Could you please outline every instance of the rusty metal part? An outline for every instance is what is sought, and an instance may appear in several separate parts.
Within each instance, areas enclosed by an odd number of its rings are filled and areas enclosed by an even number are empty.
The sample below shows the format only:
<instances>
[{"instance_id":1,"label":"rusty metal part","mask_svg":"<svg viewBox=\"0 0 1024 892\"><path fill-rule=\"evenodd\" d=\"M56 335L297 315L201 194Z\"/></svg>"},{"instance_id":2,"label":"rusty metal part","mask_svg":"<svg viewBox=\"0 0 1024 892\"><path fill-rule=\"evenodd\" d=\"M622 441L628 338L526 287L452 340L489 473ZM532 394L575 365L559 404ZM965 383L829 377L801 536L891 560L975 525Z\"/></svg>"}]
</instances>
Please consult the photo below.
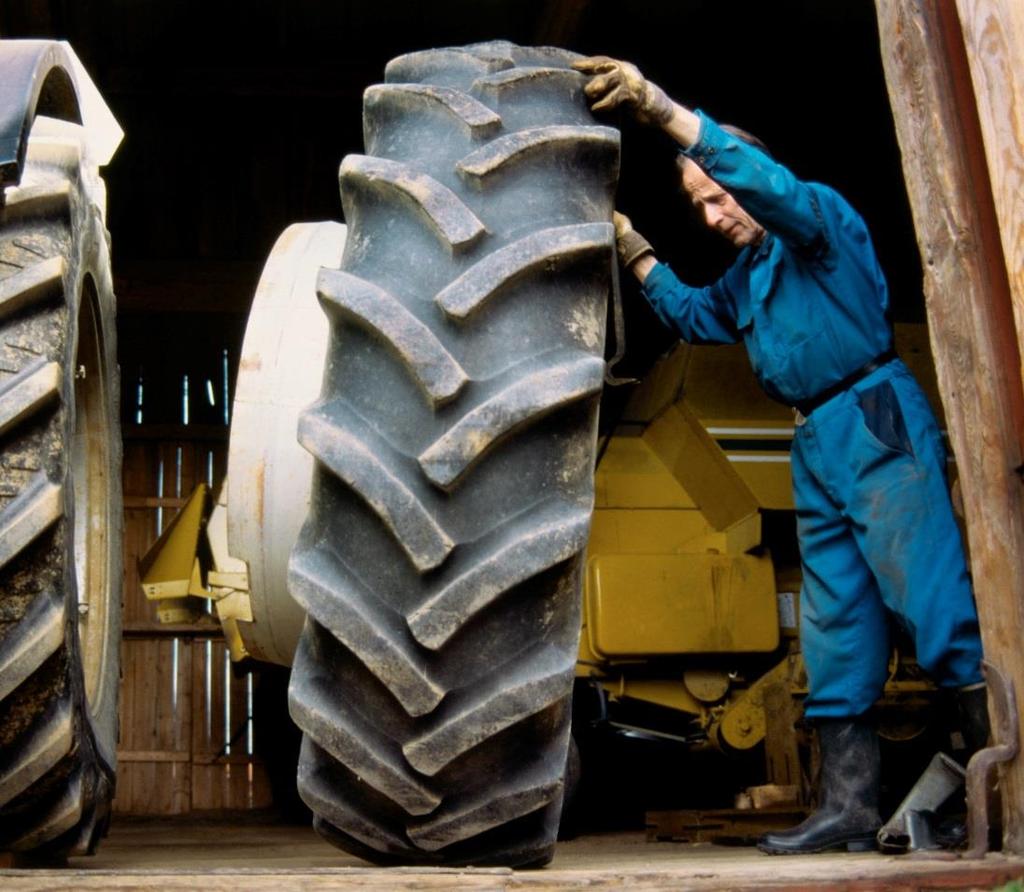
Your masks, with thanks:
<instances>
[{"instance_id":1,"label":"rusty metal part","mask_svg":"<svg viewBox=\"0 0 1024 892\"><path fill-rule=\"evenodd\" d=\"M935 813L964 782L964 770L949 755L939 752L933 758L914 786L878 834L879 847L883 852L903 853L917 849L909 818L912 813L919 816L924 813Z\"/></svg>"},{"instance_id":2,"label":"rusty metal part","mask_svg":"<svg viewBox=\"0 0 1024 892\"><path fill-rule=\"evenodd\" d=\"M994 708L993 735L996 743L974 754L967 766L967 790L969 847L961 856L965 859L981 859L988 850L989 832L990 828L987 797L990 773L995 765L1009 761L1017 756L1019 749L1019 724L1014 683L992 664L983 660L982 666L991 695L991 702Z\"/></svg>"},{"instance_id":3,"label":"rusty metal part","mask_svg":"<svg viewBox=\"0 0 1024 892\"><path fill-rule=\"evenodd\" d=\"M934 814L928 811L918 811L912 810L905 815L908 843L906 858L912 860L927 861L931 860L952 861L959 860L956 852L945 850L935 837L933 826Z\"/></svg>"},{"instance_id":4,"label":"rusty metal part","mask_svg":"<svg viewBox=\"0 0 1024 892\"><path fill-rule=\"evenodd\" d=\"M613 371L615 367L624 357L626 348L625 337L625 325L620 283L620 277L618 260L614 250L611 254L611 293L613 313L613 324L616 350L611 359L607 361L604 377L605 384L609 386L619 386L638 383L638 379L630 377L620 378L614 375Z\"/></svg>"},{"instance_id":5,"label":"rusty metal part","mask_svg":"<svg viewBox=\"0 0 1024 892\"><path fill-rule=\"evenodd\" d=\"M905 822L909 843L909 850L913 852L924 851L930 852L939 850L941 847L936 840L931 821L934 816L932 812L911 810L905 815Z\"/></svg>"}]
</instances>

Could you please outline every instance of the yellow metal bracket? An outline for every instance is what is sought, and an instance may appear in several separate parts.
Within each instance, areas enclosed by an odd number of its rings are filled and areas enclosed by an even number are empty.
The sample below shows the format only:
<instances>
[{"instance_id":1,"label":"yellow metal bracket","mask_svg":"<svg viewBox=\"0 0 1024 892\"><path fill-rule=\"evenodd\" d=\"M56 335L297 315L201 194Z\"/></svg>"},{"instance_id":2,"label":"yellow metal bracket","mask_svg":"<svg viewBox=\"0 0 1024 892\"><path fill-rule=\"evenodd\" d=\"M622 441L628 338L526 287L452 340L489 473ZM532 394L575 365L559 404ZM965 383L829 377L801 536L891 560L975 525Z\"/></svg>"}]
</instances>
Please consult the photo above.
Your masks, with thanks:
<instances>
[{"instance_id":1,"label":"yellow metal bracket","mask_svg":"<svg viewBox=\"0 0 1024 892\"><path fill-rule=\"evenodd\" d=\"M748 750L764 739L767 731L766 695L773 687L782 686L788 695L806 693L806 677L802 656L798 654L789 654L772 669L760 677L735 700L728 705L709 735L715 740L737 750Z\"/></svg>"},{"instance_id":2,"label":"yellow metal bracket","mask_svg":"<svg viewBox=\"0 0 1024 892\"><path fill-rule=\"evenodd\" d=\"M199 593L192 590L195 585L198 565L197 555L200 535L207 512L207 487L200 483L190 496L186 503L164 530L156 542L139 561L139 573L145 595L150 600L178 599Z\"/></svg>"},{"instance_id":3,"label":"yellow metal bracket","mask_svg":"<svg viewBox=\"0 0 1024 892\"><path fill-rule=\"evenodd\" d=\"M157 602L157 616L161 623L194 622L208 612L198 599L212 601L233 661L238 661L248 655L238 628L238 622L253 622L246 563L229 555L227 547L226 503L222 492L211 512L208 487L200 483L156 542L139 561L139 574L146 599Z\"/></svg>"},{"instance_id":4,"label":"yellow metal bracket","mask_svg":"<svg viewBox=\"0 0 1024 892\"><path fill-rule=\"evenodd\" d=\"M747 486L693 412L682 402L677 402L660 415L643 434L643 439L693 499L710 524L718 531L724 531L758 512L758 503Z\"/></svg>"}]
</instances>

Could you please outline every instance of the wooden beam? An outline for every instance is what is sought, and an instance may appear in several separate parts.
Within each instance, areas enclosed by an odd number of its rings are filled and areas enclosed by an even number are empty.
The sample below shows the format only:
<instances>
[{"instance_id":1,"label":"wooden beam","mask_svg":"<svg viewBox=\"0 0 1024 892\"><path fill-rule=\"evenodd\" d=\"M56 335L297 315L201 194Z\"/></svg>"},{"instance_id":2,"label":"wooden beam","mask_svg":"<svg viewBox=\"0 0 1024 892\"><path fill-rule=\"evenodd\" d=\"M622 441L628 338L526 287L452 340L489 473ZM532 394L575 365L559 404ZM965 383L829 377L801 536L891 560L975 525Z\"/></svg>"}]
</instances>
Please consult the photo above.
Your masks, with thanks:
<instances>
[{"instance_id":1,"label":"wooden beam","mask_svg":"<svg viewBox=\"0 0 1024 892\"><path fill-rule=\"evenodd\" d=\"M190 762L192 757L191 752L187 750L177 751L136 751L118 750L116 755L119 762L159 762L163 763L170 762Z\"/></svg>"},{"instance_id":2,"label":"wooden beam","mask_svg":"<svg viewBox=\"0 0 1024 892\"><path fill-rule=\"evenodd\" d=\"M533 42L538 45L571 46L579 29L581 20L590 5L590 0L547 0L539 15L539 22L534 31Z\"/></svg>"},{"instance_id":3,"label":"wooden beam","mask_svg":"<svg viewBox=\"0 0 1024 892\"><path fill-rule=\"evenodd\" d=\"M122 438L125 442L144 441L164 441L168 443L207 441L226 441L230 438L228 425L172 424L125 424L122 428Z\"/></svg>"},{"instance_id":4,"label":"wooden beam","mask_svg":"<svg viewBox=\"0 0 1024 892\"><path fill-rule=\"evenodd\" d=\"M129 496L127 495L123 497L123 507L126 509L143 509L150 508L154 509L162 507L179 509L185 505L188 500L184 498L170 497Z\"/></svg>"},{"instance_id":5,"label":"wooden beam","mask_svg":"<svg viewBox=\"0 0 1024 892\"><path fill-rule=\"evenodd\" d=\"M1024 536L1024 488L1021 477L1024 394L1009 286L962 36L954 5L946 0L876 0L882 57L923 264L926 305L938 380L962 487L974 583L986 657L1024 689ZM1024 761L1018 760L1002 771L1005 849L1024 854Z\"/></svg>"},{"instance_id":6,"label":"wooden beam","mask_svg":"<svg viewBox=\"0 0 1024 892\"><path fill-rule=\"evenodd\" d=\"M1024 349L1024 4L1019 0L956 0L974 91L1007 271L1016 324L1018 345Z\"/></svg>"},{"instance_id":7,"label":"wooden beam","mask_svg":"<svg viewBox=\"0 0 1024 892\"><path fill-rule=\"evenodd\" d=\"M150 639L173 638L210 638L218 640L222 639L222 629L216 619L211 616L209 620L200 620L195 623L160 624L155 620L151 623L142 623L136 622L123 624L122 633L125 638Z\"/></svg>"},{"instance_id":8,"label":"wooden beam","mask_svg":"<svg viewBox=\"0 0 1024 892\"><path fill-rule=\"evenodd\" d=\"M261 261L138 260L120 262L115 275L115 290L118 300L119 313L147 314L165 312L198 313L226 313L247 314L262 266Z\"/></svg>"},{"instance_id":9,"label":"wooden beam","mask_svg":"<svg viewBox=\"0 0 1024 892\"><path fill-rule=\"evenodd\" d=\"M205 101L212 97L277 97L281 102L293 99L314 98L359 101L365 86L383 79L383 68L381 60L360 60L304 66L288 65L227 65L223 64L174 66L173 74L169 67L147 64L111 67L105 72L100 86L105 96L186 97L202 97Z\"/></svg>"}]
</instances>

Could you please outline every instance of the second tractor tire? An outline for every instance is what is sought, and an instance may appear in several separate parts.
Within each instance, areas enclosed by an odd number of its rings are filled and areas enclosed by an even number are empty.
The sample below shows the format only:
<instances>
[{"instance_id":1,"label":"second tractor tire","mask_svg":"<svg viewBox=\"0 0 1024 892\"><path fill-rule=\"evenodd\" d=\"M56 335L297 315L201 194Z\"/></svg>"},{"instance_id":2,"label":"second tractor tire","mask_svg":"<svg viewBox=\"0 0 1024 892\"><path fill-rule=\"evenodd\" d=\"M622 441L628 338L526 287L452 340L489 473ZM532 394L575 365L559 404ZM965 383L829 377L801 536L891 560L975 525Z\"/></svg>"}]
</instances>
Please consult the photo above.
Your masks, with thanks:
<instances>
[{"instance_id":1,"label":"second tractor tire","mask_svg":"<svg viewBox=\"0 0 1024 892\"><path fill-rule=\"evenodd\" d=\"M348 235L340 269L321 271L317 292L332 327L320 400L300 416L299 440L316 458L311 509L290 561L289 590L308 613L290 684L290 711L304 733L297 784L320 832L338 845L376 863L540 866L552 858L564 790L572 689L579 634L581 559L589 534L598 405L604 377L604 325L614 252L612 217L620 134L593 121L569 52L491 43L401 56L388 65L385 83L367 89L364 101L365 154L345 157L339 174Z\"/></svg>"},{"instance_id":2,"label":"second tractor tire","mask_svg":"<svg viewBox=\"0 0 1024 892\"><path fill-rule=\"evenodd\" d=\"M119 399L108 235L104 226L105 190L79 125L40 117L35 119L20 184L6 188L0 208L0 848L39 861L92 852L108 823L114 789L121 616L121 443L117 410Z\"/></svg>"}]
</instances>

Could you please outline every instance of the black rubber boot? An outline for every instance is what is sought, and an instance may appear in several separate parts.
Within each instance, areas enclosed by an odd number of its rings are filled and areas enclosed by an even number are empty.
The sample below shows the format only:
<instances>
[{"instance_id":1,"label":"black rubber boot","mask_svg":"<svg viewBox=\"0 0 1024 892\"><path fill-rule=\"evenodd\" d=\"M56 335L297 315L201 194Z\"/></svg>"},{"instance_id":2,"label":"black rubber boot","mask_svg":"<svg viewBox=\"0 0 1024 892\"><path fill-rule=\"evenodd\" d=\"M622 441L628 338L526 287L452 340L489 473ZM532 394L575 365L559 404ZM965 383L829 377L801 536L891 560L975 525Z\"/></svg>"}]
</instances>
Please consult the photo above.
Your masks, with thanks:
<instances>
[{"instance_id":1,"label":"black rubber boot","mask_svg":"<svg viewBox=\"0 0 1024 892\"><path fill-rule=\"evenodd\" d=\"M874 729L862 720L850 719L821 720L818 727L821 756L820 804L818 809L801 824L789 830L764 834L758 842L758 848L770 854L807 854L833 850L868 851L877 848L877 832L882 824L878 811L880 776L879 743Z\"/></svg>"},{"instance_id":2,"label":"black rubber boot","mask_svg":"<svg viewBox=\"0 0 1024 892\"><path fill-rule=\"evenodd\" d=\"M977 751L988 746L991 734L991 730L987 699L987 686L983 684L971 687L958 689L955 694L960 714L962 731L966 747L966 761Z\"/></svg>"}]
</instances>

